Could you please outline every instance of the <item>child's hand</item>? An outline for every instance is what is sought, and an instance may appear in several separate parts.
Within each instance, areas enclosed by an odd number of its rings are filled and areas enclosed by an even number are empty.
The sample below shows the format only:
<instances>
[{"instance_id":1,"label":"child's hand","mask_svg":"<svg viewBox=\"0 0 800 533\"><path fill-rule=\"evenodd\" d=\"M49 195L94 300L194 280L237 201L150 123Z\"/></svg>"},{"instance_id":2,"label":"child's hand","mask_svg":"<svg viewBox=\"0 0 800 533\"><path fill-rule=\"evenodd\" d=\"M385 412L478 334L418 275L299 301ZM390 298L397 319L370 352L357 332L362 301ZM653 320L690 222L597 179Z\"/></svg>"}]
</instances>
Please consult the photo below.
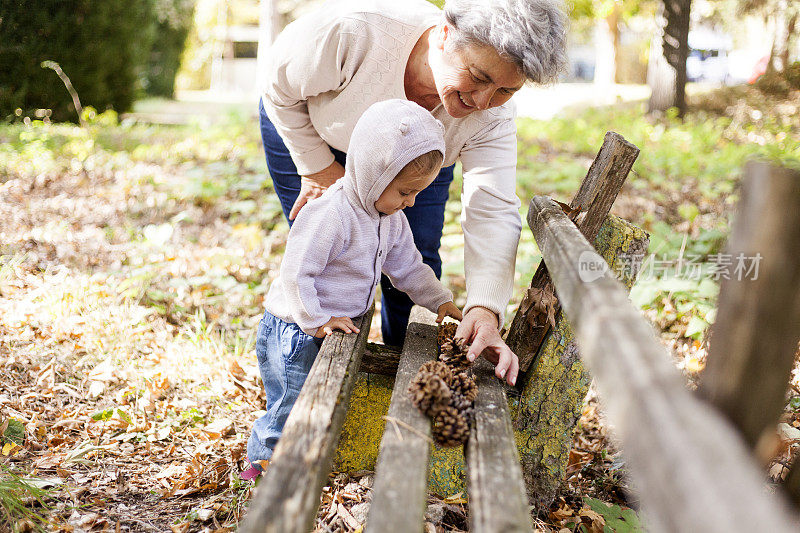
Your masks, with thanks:
<instances>
[{"instance_id":1,"label":"child's hand","mask_svg":"<svg viewBox=\"0 0 800 533\"><path fill-rule=\"evenodd\" d=\"M314 336L317 338L322 338L333 333L334 330L339 330L349 334L354 332L358 334L360 330L356 328L352 321L349 317L333 317L320 327L319 327Z\"/></svg>"},{"instance_id":2,"label":"child's hand","mask_svg":"<svg viewBox=\"0 0 800 533\"><path fill-rule=\"evenodd\" d=\"M457 320L461 321L463 319L461 310L451 301L438 306L438 315L436 321L437 323L441 323L445 316L448 316Z\"/></svg>"}]
</instances>

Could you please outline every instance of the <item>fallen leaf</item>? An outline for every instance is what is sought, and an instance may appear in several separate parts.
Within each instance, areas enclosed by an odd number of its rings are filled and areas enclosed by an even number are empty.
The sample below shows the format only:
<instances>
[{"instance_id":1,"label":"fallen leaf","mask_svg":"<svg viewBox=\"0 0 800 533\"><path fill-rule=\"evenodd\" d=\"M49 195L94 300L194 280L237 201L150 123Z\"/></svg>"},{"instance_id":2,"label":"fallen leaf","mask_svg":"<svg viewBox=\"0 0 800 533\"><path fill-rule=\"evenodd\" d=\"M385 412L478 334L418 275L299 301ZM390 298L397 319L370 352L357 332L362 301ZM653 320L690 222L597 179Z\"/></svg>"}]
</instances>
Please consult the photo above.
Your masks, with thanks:
<instances>
[{"instance_id":1,"label":"fallen leaf","mask_svg":"<svg viewBox=\"0 0 800 533\"><path fill-rule=\"evenodd\" d=\"M2 455L7 456L12 455L22 448L17 444L12 442L8 442L3 445L2 450Z\"/></svg>"},{"instance_id":2,"label":"fallen leaf","mask_svg":"<svg viewBox=\"0 0 800 533\"><path fill-rule=\"evenodd\" d=\"M705 362L699 360L695 358L689 358L686 363L686 368L688 372L693 373L697 373L702 371L705 367Z\"/></svg>"},{"instance_id":3,"label":"fallen leaf","mask_svg":"<svg viewBox=\"0 0 800 533\"><path fill-rule=\"evenodd\" d=\"M448 504L466 504L467 500L464 496L464 492L460 492L447 497L443 501Z\"/></svg>"},{"instance_id":4,"label":"fallen leaf","mask_svg":"<svg viewBox=\"0 0 800 533\"><path fill-rule=\"evenodd\" d=\"M556 310L555 306L559 303L552 289L552 285L548 283L543 289L537 288L529 288L526 293L520 306L520 311L527 314L527 321L534 327L540 327L548 323L551 327L555 327L555 316Z\"/></svg>"}]
</instances>

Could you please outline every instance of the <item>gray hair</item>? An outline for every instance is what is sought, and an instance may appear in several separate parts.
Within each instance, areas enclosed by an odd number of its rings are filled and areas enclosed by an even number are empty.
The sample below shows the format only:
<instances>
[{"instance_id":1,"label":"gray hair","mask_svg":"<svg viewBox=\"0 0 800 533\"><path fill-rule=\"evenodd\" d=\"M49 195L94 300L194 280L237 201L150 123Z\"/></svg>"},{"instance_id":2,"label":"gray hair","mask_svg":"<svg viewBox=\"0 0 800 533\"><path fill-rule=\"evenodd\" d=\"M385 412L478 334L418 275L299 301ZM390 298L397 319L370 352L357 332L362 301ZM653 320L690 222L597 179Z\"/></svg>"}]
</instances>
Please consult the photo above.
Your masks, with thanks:
<instances>
[{"instance_id":1,"label":"gray hair","mask_svg":"<svg viewBox=\"0 0 800 533\"><path fill-rule=\"evenodd\" d=\"M454 43L458 46L466 44L488 45L495 49L499 54L515 63L527 79L537 83L553 83L567 66L566 43L567 17L561 0L447 0L443 10L446 23L454 30Z\"/></svg>"}]
</instances>

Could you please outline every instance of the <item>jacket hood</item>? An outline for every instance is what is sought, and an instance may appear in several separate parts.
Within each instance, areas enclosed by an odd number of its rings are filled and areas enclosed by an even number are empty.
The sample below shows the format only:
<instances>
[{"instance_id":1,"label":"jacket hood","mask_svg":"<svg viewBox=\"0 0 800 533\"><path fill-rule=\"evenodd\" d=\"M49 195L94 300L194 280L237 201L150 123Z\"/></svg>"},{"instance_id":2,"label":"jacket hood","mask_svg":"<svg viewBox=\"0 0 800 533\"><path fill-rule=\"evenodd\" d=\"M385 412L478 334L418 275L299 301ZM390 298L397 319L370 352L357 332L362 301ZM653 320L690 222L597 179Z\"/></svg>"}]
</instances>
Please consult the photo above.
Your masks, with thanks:
<instances>
[{"instance_id":1,"label":"jacket hood","mask_svg":"<svg viewBox=\"0 0 800 533\"><path fill-rule=\"evenodd\" d=\"M341 181L345 193L350 202L361 207L372 217L381 216L374 205L379 197L404 166L420 155L435 150L445 154L444 127L429 112L417 104L406 100L394 99L375 103L366 110L355 125L350 141L345 168L345 174Z\"/></svg>"}]
</instances>

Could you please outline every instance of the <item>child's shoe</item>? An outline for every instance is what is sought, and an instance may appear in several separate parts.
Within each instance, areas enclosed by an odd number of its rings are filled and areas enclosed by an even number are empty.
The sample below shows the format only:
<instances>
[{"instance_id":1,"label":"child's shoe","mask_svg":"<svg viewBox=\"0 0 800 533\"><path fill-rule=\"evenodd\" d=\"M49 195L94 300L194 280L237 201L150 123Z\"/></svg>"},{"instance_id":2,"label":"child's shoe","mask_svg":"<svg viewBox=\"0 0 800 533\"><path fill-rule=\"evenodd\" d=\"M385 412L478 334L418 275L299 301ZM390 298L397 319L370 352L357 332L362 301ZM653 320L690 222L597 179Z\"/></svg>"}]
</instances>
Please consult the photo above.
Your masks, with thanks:
<instances>
[{"instance_id":1,"label":"child's shoe","mask_svg":"<svg viewBox=\"0 0 800 533\"><path fill-rule=\"evenodd\" d=\"M244 480L249 481L255 481L263 472L269 464L268 460L259 461L253 462L248 461L249 467L240 473L240 477Z\"/></svg>"}]
</instances>

